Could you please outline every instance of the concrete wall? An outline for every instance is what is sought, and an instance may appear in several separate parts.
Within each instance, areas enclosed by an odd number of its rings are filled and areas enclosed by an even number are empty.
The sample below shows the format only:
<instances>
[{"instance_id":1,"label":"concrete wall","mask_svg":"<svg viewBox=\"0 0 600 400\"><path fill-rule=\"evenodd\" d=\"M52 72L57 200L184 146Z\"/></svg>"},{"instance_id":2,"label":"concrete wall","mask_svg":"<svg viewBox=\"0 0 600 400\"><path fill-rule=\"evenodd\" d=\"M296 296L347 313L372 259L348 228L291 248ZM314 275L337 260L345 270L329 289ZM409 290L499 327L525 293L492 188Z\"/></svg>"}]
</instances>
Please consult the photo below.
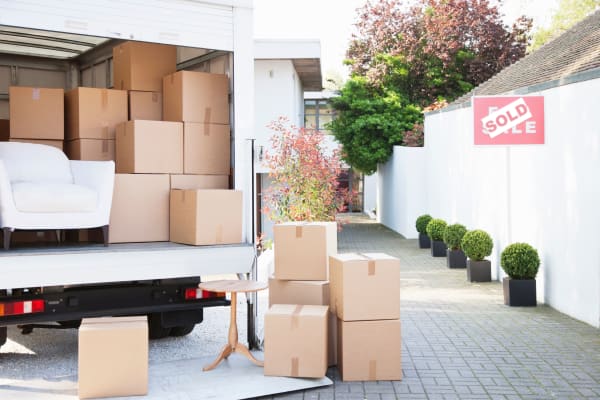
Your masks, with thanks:
<instances>
[{"instance_id":1,"label":"concrete wall","mask_svg":"<svg viewBox=\"0 0 600 400\"><path fill-rule=\"evenodd\" d=\"M537 278L538 300L596 327L600 327L600 244L598 237L600 190L600 101L597 95L600 91L600 78L552 88L538 93L545 96L545 144L522 146L473 146L472 111L470 107L425 116L425 148L396 148L392 159L380 168L380 217L382 223L408 237L415 237L414 222L418 214L427 213L452 223L461 222L470 229L483 228L494 238L494 249L491 259L494 279L504 277L499 265L499 256L503 248L510 243L524 241L537 248L542 262ZM421 177L420 167L425 171Z\"/></svg>"}]
</instances>

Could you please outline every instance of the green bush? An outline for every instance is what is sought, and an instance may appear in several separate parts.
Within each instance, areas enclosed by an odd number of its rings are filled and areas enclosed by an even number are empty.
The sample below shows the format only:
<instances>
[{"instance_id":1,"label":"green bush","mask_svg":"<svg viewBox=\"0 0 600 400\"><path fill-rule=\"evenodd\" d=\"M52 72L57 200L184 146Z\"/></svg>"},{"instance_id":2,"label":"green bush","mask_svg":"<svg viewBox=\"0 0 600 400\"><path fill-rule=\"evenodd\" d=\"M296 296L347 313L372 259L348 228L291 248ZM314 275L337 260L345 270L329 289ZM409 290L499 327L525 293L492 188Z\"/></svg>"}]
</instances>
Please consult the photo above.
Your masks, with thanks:
<instances>
[{"instance_id":1,"label":"green bush","mask_svg":"<svg viewBox=\"0 0 600 400\"><path fill-rule=\"evenodd\" d=\"M461 241L467 230L465 226L460 224L455 224L447 226L444 232L443 239L450 250L456 250L460 249Z\"/></svg>"},{"instance_id":2,"label":"green bush","mask_svg":"<svg viewBox=\"0 0 600 400\"><path fill-rule=\"evenodd\" d=\"M443 239L444 232L446 228L447 224L444 220L440 219L432 219L427 225L426 229L427 233L431 240L442 241Z\"/></svg>"},{"instance_id":3,"label":"green bush","mask_svg":"<svg viewBox=\"0 0 600 400\"><path fill-rule=\"evenodd\" d=\"M416 230L420 233L421 233L425 234L427 225L431 220L432 218L430 215L426 214L418 217L416 221Z\"/></svg>"},{"instance_id":4,"label":"green bush","mask_svg":"<svg viewBox=\"0 0 600 400\"><path fill-rule=\"evenodd\" d=\"M473 261L480 261L491 254L493 246L493 242L488 233L482 230L474 230L466 232L461 241L461 247L467 257L468 257Z\"/></svg>"},{"instance_id":5,"label":"green bush","mask_svg":"<svg viewBox=\"0 0 600 400\"><path fill-rule=\"evenodd\" d=\"M526 243L515 243L506 247L501 254L501 265L504 271L513 279L535 279L539 268L540 260L536 249Z\"/></svg>"}]
</instances>

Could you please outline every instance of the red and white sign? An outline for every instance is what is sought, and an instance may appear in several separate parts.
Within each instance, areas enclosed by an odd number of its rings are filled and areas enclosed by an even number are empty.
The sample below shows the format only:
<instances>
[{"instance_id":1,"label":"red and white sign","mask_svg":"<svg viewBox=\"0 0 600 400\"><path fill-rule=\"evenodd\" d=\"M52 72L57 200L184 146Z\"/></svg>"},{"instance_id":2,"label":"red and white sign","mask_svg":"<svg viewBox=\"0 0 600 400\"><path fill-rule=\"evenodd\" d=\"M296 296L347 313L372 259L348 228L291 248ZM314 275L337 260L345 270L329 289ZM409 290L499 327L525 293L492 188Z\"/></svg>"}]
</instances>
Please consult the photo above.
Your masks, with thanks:
<instances>
[{"instance_id":1,"label":"red and white sign","mask_svg":"<svg viewBox=\"0 0 600 400\"><path fill-rule=\"evenodd\" d=\"M507 145L530 144L544 144L544 96L474 96L473 100L474 122L474 145Z\"/></svg>"}]
</instances>

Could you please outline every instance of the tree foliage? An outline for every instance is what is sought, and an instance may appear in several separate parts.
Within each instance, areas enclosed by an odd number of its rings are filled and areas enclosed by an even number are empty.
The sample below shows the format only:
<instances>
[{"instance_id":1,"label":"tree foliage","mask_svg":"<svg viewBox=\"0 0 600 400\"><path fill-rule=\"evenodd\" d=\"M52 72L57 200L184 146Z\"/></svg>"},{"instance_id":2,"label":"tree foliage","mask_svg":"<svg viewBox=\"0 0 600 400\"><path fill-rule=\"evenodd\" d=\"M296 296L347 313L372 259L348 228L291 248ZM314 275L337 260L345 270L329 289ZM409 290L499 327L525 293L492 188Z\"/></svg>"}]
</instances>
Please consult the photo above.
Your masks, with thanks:
<instances>
[{"instance_id":1,"label":"tree foliage","mask_svg":"<svg viewBox=\"0 0 600 400\"><path fill-rule=\"evenodd\" d=\"M530 50L536 50L544 44L563 33L591 13L600 8L600 0L561 0L559 4L558 9L552 17L549 27L538 29L534 34Z\"/></svg>"}]
</instances>

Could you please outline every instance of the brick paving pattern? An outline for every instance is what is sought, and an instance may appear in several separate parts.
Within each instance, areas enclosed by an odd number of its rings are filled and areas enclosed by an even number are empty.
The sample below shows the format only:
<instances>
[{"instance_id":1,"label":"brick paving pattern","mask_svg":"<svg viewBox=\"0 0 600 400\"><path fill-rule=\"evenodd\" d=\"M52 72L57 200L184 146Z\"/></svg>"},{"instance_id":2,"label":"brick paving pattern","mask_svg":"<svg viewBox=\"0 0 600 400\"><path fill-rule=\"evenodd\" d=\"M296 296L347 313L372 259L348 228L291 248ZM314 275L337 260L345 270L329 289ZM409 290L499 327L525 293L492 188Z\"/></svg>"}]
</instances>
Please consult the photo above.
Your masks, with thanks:
<instances>
[{"instance_id":1,"label":"brick paving pattern","mask_svg":"<svg viewBox=\"0 0 600 400\"><path fill-rule=\"evenodd\" d=\"M407 240L381 225L360 218L347 225L339 235L338 247L340 252L384 252L401 259L401 305L403 381L341 382L336 368L330 368L327 375L335 382L331 387L290 393L262 399L312 399L316 400L413 399L443 400L458 399L532 399L600 399L600 330L573 319L543 305L532 308L519 308L504 306L501 283L497 282L475 284L467 283L465 269L447 269L445 258L432 258L428 249L418 249L417 240Z\"/></svg>"}]
</instances>

